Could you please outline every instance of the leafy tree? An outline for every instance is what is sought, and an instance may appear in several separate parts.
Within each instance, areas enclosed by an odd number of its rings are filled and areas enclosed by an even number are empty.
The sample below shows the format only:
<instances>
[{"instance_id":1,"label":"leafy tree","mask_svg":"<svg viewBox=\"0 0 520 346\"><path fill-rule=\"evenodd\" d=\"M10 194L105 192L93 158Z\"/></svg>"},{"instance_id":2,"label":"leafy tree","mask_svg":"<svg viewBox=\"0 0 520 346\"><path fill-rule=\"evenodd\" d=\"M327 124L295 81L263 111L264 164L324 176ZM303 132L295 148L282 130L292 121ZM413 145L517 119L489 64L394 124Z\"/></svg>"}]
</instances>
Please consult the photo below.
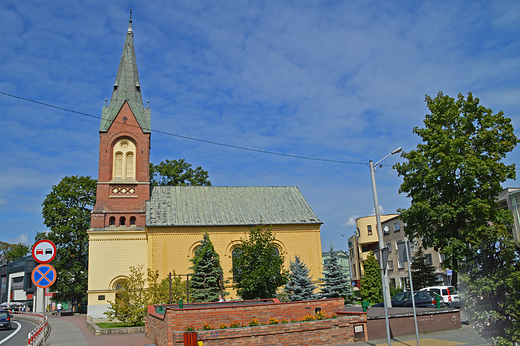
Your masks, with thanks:
<instances>
[{"instance_id":1,"label":"leafy tree","mask_svg":"<svg viewBox=\"0 0 520 346\"><path fill-rule=\"evenodd\" d=\"M364 273L362 278L360 287L362 299L371 303L378 303L383 301L382 287L381 276L381 270L377 260L375 256L371 250L366 260L363 263L364 269Z\"/></svg>"},{"instance_id":2,"label":"leafy tree","mask_svg":"<svg viewBox=\"0 0 520 346\"><path fill-rule=\"evenodd\" d=\"M459 262L470 253L470 246L476 246L490 235L494 238L503 234L492 234L491 225L501 223L508 210L498 210L495 199L502 190L501 183L509 179L515 179L515 164L507 165L501 162L508 152L512 151L518 142L509 118L504 117L503 111L493 114L492 110L479 105L479 100L470 93L466 99L461 93L456 100L440 92L434 99L426 95L426 102L431 114L426 115L424 128L414 128L413 132L420 136L423 142L417 145L417 149L401 155L409 161L394 166L403 180L399 191L412 198L412 203L409 209L400 209L401 218L407 225L406 232L409 238L421 238L425 247L432 247L437 251L441 250L447 256L446 265L454 270L453 280L456 286Z\"/></svg>"},{"instance_id":3,"label":"leafy tree","mask_svg":"<svg viewBox=\"0 0 520 346\"><path fill-rule=\"evenodd\" d=\"M424 250L422 246L419 246L419 249L415 253L415 258L411 265L413 287L415 291L425 287L434 286L440 282L440 281L435 274L435 268L433 265L426 262L426 255L424 254Z\"/></svg>"},{"instance_id":4,"label":"leafy tree","mask_svg":"<svg viewBox=\"0 0 520 346\"><path fill-rule=\"evenodd\" d=\"M25 257L30 251L30 247L27 245L20 242L20 243L14 245L10 247L10 249L6 251L5 257L6 261L12 261Z\"/></svg>"},{"instance_id":5,"label":"leafy tree","mask_svg":"<svg viewBox=\"0 0 520 346\"><path fill-rule=\"evenodd\" d=\"M203 235L203 240L200 241L201 245L196 249L194 258L190 260L193 264L193 266L189 268L194 271L190 283L190 298L192 298L194 302L211 302L218 301L221 293L221 287L225 286L222 280L222 268L220 262L220 257L217 252L216 252L207 232Z\"/></svg>"},{"instance_id":6,"label":"leafy tree","mask_svg":"<svg viewBox=\"0 0 520 346\"><path fill-rule=\"evenodd\" d=\"M181 299L186 300L186 280L182 280L181 277L176 275L174 270L172 273L171 296L171 303L173 304L177 303ZM155 295L155 299L153 304L170 304L170 290L169 275L160 282L157 288L158 291Z\"/></svg>"},{"instance_id":7,"label":"leafy tree","mask_svg":"<svg viewBox=\"0 0 520 346\"><path fill-rule=\"evenodd\" d=\"M461 277L461 296L464 302L464 308L472 325L484 338L492 339L495 345L512 345L520 343L520 245L509 237L504 237L494 241L482 242L471 249L471 254L462 268L464 273ZM505 230L494 230L500 235ZM500 225L495 227L506 228Z\"/></svg>"},{"instance_id":8,"label":"leafy tree","mask_svg":"<svg viewBox=\"0 0 520 346\"><path fill-rule=\"evenodd\" d=\"M158 271L153 271L148 268L146 277L143 269L143 265L139 265L130 267L130 273L129 277L121 281L118 286L115 301L107 301L111 305L105 313L111 322L116 319L123 323L127 323L133 326L144 324L144 320L147 315L147 306L152 304L158 300L159 292L157 281L158 277Z\"/></svg>"},{"instance_id":9,"label":"leafy tree","mask_svg":"<svg viewBox=\"0 0 520 346\"><path fill-rule=\"evenodd\" d=\"M58 185L53 186L51 192L44 198L42 213L44 224L51 230L36 234L36 240L49 239L56 245L57 254L52 263L57 272L57 278L53 288L56 293L56 300L69 300L76 299L81 303L87 291L88 255L88 238L87 231L90 227L90 214L96 199L96 180L89 177L77 176L67 176L62 179Z\"/></svg>"},{"instance_id":10,"label":"leafy tree","mask_svg":"<svg viewBox=\"0 0 520 346\"><path fill-rule=\"evenodd\" d=\"M320 293L321 297L326 298L344 298L347 303L351 303L353 299L351 288L350 279L343 271L336 252L334 250L331 244L330 251L330 256L327 262L324 266L324 278L322 278L323 282Z\"/></svg>"},{"instance_id":11,"label":"leafy tree","mask_svg":"<svg viewBox=\"0 0 520 346\"><path fill-rule=\"evenodd\" d=\"M28 254L30 251L30 247L20 242L20 243L16 244L12 244L0 241L0 265L4 265L8 262L21 258Z\"/></svg>"},{"instance_id":12,"label":"leafy tree","mask_svg":"<svg viewBox=\"0 0 520 346\"><path fill-rule=\"evenodd\" d=\"M211 184L208 172L204 170L200 166L194 169L193 169L191 164L185 162L185 158L180 160L166 160L157 165L150 163L150 182L152 186L210 186Z\"/></svg>"},{"instance_id":13,"label":"leafy tree","mask_svg":"<svg viewBox=\"0 0 520 346\"><path fill-rule=\"evenodd\" d=\"M233 267L232 271L235 282L234 286L237 291L238 295L247 300L254 299L265 299L275 297L277 289L287 282L287 274L283 269L284 257L278 253L278 251L274 244L275 237L272 232L272 227L264 230L261 225L250 228L248 239L244 240L241 245L237 246L233 252Z\"/></svg>"},{"instance_id":14,"label":"leafy tree","mask_svg":"<svg viewBox=\"0 0 520 346\"><path fill-rule=\"evenodd\" d=\"M295 260L290 262L290 272L288 276L288 281L285 285L284 290L289 301L301 301L318 299L318 295L314 293L317 287L312 281L312 276L308 276L310 271L298 255L295 255Z\"/></svg>"}]
</instances>

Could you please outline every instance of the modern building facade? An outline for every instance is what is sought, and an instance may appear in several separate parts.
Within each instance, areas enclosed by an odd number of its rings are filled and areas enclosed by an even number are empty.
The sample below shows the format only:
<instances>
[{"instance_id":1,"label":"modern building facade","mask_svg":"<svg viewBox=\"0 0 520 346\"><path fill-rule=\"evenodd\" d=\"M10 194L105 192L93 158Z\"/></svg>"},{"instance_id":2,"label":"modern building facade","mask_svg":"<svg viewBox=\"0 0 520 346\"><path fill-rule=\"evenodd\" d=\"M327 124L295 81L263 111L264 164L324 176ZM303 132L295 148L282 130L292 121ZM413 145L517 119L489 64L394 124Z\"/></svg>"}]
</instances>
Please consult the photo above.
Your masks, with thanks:
<instances>
[{"instance_id":1,"label":"modern building facade","mask_svg":"<svg viewBox=\"0 0 520 346\"><path fill-rule=\"evenodd\" d=\"M210 186L150 186L149 176L151 124L151 110L143 105L135 55L132 23L130 22L119 67L113 89L111 101L103 108L100 132L99 169L96 205L92 211L91 228L89 232L88 315L94 318L104 317L110 301L114 301L118 284L130 275L130 267L143 266L143 270L158 270L160 280L174 270L177 275L190 273L191 259L205 232L209 233L215 249L220 256L225 279L231 279L233 250L246 238L251 227L258 225L271 227L276 239L275 246L285 258L285 267L289 268L290 260L297 254L307 265L313 278L321 277L322 263L320 229L321 223L297 187L262 187L256 186L234 187ZM230 287L226 287L232 299L236 295Z\"/></svg>"}]
</instances>

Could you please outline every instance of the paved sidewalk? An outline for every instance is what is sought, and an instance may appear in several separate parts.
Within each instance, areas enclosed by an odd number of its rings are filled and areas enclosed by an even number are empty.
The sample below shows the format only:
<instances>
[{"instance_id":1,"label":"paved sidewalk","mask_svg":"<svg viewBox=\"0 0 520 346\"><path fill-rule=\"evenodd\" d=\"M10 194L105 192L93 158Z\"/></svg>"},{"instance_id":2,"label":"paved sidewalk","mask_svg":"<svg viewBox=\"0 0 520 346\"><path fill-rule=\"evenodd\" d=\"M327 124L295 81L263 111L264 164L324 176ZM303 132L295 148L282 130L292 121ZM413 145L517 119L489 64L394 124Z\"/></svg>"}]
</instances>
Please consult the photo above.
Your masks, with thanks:
<instances>
[{"instance_id":1,"label":"paved sidewalk","mask_svg":"<svg viewBox=\"0 0 520 346\"><path fill-rule=\"evenodd\" d=\"M49 322L52 328L51 334L47 340L46 346L89 346L100 345L107 346L154 346L153 342L143 334L124 334L95 336L86 328L86 316L65 316L61 317L49 316ZM492 345L477 335L470 325L464 324L461 329L424 334L419 334L419 341L421 346L454 346L458 345L485 346ZM395 338L391 340L391 346L417 346L415 334ZM373 340L365 342L357 342L354 345L365 346L386 346L388 341L386 339ZM341 346L353 345L353 344L345 344Z\"/></svg>"},{"instance_id":2,"label":"paved sidewalk","mask_svg":"<svg viewBox=\"0 0 520 346\"><path fill-rule=\"evenodd\" d=\"M60 317L52 316L48 316L48 320L51 327L51 333L45 345L52 346L91 346L95 345L112 346L137 346L154 345L144 334L129 334L107 335L95 336L87 329L85 316L66 316Z\"/></svg>"},{"instance_id":3,"label":"paved sidewalk","mask_svg":"<svg viewBox=\"0 0 520 346\"><path fill-rule=\"evenodd\" d=\"M491 346L491 343L479 337L470 325L466 324L463 324L461 329L442 331L425 334L419 334L419 340L420 346L451 346L460 345L483 346ZM414 334L402 336L391 339L391 346L417 346L416 335ZM387 346L388 344L386 337L385 339L372 340L365 342L358 342L353 345Z\"/></svg>"}]
</instances>

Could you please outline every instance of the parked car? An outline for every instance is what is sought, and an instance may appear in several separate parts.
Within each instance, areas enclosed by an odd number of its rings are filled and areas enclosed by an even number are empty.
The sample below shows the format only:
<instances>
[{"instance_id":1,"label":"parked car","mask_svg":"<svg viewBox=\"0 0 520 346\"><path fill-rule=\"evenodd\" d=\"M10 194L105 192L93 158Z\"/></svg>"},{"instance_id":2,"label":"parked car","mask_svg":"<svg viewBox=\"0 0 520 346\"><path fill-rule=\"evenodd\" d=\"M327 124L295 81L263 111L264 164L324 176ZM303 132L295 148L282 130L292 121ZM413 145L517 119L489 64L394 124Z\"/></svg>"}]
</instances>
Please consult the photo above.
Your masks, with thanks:
<instances>
[{"instance_id":1,"label":"parked car","mask_svg":"<svg viewBox=\"0 0 520 346\"><path fill-rule=\"evenodd\" d=\"M434 296L434 293L439 294L443 298L445 306L452 308L460 308L461 303L460 301L458 292L454 286L434 286L430 287L427 287L420 290L420 291L429 293Z\"/></svg>"},{"instance_id":2,"label":"parked car","mask_svg":"<svg viewBox=\"0 0 520 346\"><path fill-rule=\"evenodd\" d=\"M426 292L416 291L418 292L414 292L415 307L427 307L436 308L437 304L436 299ZM407 291L408 292L402 292L398 293L392 297L391 301L392 307L412 307L411 292ZM384 302L372 305L372 307L384 307Z\"/></svg>"},{"instance_id":3,"label":"parked car","mask_svg":"<svg viewBox=\"0 0 520 346\"><path fill-rule=\"evenodd\" d=\"M12 323L12 316L9 311L0 311L0 326L6 329L11 329Z\"/></svg>"}]
</instances>

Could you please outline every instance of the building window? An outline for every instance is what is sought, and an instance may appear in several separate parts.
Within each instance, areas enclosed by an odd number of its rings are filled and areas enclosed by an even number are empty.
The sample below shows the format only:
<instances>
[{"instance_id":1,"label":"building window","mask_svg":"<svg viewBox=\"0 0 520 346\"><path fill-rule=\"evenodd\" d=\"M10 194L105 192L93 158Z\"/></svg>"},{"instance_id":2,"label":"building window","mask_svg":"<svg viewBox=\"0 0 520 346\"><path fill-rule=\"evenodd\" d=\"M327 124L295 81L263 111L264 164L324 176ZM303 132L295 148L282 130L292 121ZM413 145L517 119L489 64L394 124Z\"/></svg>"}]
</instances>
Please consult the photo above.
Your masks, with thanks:
<instances>
[{"instance_id":1,"label":"building window","mask_svg":"<svg viewBox=\"0 0 520 346\"><path fill-rule=\"evenodd\" d=\"M131 141L127 139L122 139L117 141L113 149L113 179L135 179L135 156L136 148L135 144Z\"/></svg>"},{"instance_id":2,"label":"building window","mask_svg":"<svg viewBox=\"0 0 520 346\"><path fill-rule=\"evenodd\" d=\"M115 226L115 216L114 218L113 216L109 218L109 226Z\"/></svg>"},{"instance_id":3,"label":"building window","mask_svg":"<svg viewBox=\"0 0 520 346\"><path fill-rule=\"evenodd\" d=\"M404 266L404 262L399 261L399 259L397 260L398 264L398 269L402 269L406 266Z\"/></svg>"},{"instance_id":4,"label":"building window","mask_svg":"<svg viewBox=\"0 0 520 346\"><path fill-rule=\"evenodd\" d=\"M121 217L120 220L120 226L125 226L126 220L126 218L125 217Z\"/></svg>"},{"instance_id":5,"label":"building window","mask_svg":"<svg viewBox=\"0 0 520 346\"><path fill-rule=\"evenodd\" d=\"M367 225L368 235L372 235L372 229L371 225Z\"/></svg>"},{"instance_id":6,"label":"building window","mask_svg":"<svg viewBox=\"0 0 520 346\"><path fill-rule=\"evenodd\" d=\"M389 250L389 252L392 252L392 247L391 242L387 243L386 242L386 246Z\"/></svg>"},{"instance_id":7,"label":"building window","mask_svg":"<svg viewBox=\"0 0 520 346\"><path fill-rule=\"evenodd\" d=\"M135 226L136 222L136 217L132 216L131 218L130 216L130 224L131 226Z\"/></svg>"},{"instance_id":8,"label":"building window","mask_svg":"<svg viewBox=\"0 0 520 346\"><path fill-rule=\"evenodd\" d=\"M446 257L445 254L439 253L439 261L441 264L445 261Z\"/></svg>"},{"instance_id":9,"label":"building window","mask_svg":"<svg viewBox=\"0 0 520 346\"><path fill-rule=\"evenodd\" d=\"M432 255L430 252L429 254L425 254L425 263L428 265L432 265L433 263L432 259Z\"/></svg>"},{"instance_id":10,"label":"building window","mask_svg":"<svg viewBox=\"0 0 520 346\"><path fill-rule=\"evenodd\" d=\"M394 225L394 232L396 232L400 231L400 224L399 222L395 222Z\"/></svg>"},{"instance_id":11,"label":"building window","mask_svg":"<svg viewBox=\"0 0 520 346\"><path fill-rule=\"evenodd\" d=\"M396 281L395 278L390 278L389 281L391 287L392 285L395 289L396 285Z\"/></svg>"},{"instance_id":12,"label":"building window","mask_svg":"<svg viewBox=\"0 0 520 346\"><path fill-rule=\"evenodd\" d=\"M393 266L393 260L388 260L387 263L387 268L388 270L392 270L394 269Z\"/></svg>"}]
</instances>

